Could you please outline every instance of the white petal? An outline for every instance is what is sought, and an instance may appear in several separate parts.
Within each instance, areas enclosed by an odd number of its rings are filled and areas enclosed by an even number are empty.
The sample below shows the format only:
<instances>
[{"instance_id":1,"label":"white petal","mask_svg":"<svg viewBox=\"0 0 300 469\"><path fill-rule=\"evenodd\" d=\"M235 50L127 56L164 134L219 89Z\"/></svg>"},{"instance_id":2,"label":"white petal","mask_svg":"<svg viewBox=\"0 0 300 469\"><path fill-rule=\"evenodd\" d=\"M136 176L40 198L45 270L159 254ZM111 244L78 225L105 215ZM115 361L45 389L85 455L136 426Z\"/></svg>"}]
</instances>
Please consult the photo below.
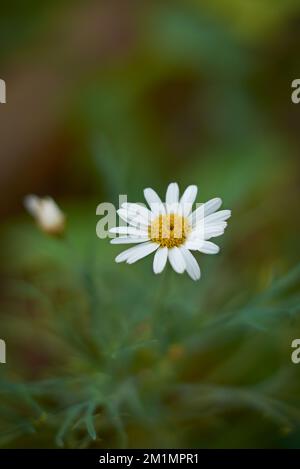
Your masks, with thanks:
<instances>
[{"instance_id":1,"label":"white petal","mask_svg":"<svg viewBox=\"0 0 300 469\"><path fill-rule=\"evenodd\" d=\"M181 206L179 206L179 188L177 183L170 183L168 187L166 193L166 207L167 213L175 213L181 214Z\"/></svg>"},{"instance_id":2,"label":"white petal","mask_svg":"<svg viewBox=\"0 0 300 469\"><path fill-rule=\"evenodd\" d=\"M132 216L129 211L123 208L117 210L118 216L122 219L127 223L135 227L137 227L146 230L148 227L147 223L145 223L145 219L141 216L140 215Z\"/></svg>"},{"instance_id":3,"label":"white petal","mask_svg":"<svg viewBox=\"0 0 300 469\"><path fill-rule=\"evenodd\" d=\"M165 209L163 204L160 198L154 190L150 188L146 188L144 191L144 196L148 204L149 205L154 216L157 216L161 214L165 214Z\"/></svg>"},{"instance_id":4,"label":"white petal","mask_svg":"<svg viewBox=\"0 0 300 469\"><path fill-rule=\"evenodd\" d=\"M227 227L227 223L225 222L221 222L223 223L215 224L209 224L209 225L204 227L204 236L205 240L207 240L213 237L217 237L223 235L224 233L225 228Z\"/></svg>"},{"instance_id":5,"label":"white petal","mask_svg":"<svg viewBox=\"0 0 300 469\"><path fill-rule=\"evenodd\" d=\"M122 262L127 261L127 260L130 256L131 255L135 253L139 252L141 245L137 246L135 246L128 249L119 254L115 259L116 262L118 263ZM144 243L147 244L149 243Z\"/></svg>"},{"instance_id":6,"label":"white petal","mask_svg":"<svg viewBox=\"0 0 300 469\"><path fill-rule=\"evenodd\" d=\"M191 240L189 241L185 241L187 242L183 245L187 248L186 249L194 251L198 251L199 249L200 242L197 242L197 240Z\"/></svg>"},{"instance_id":7,"label":"white petal","mask_svg":"<svg viewBox=\"0 0 300 469\"><path fill-rule=\"evenodd\" d=\"M211 223L216 224L220 222L226 221L227 219L231 217L231 210L221 210L223 211L219 211L206 217L205 218L205 222L206 224L210 224Z\"/></svg>"},{"instance_id":8,"label":"white petal","mask_svg":"<svg viewBox=\"0 0 300 469\"><path fill-rule=\"evenodd\" d=\"M157 193L151 188L147 188L145 189L144 190L144 196L146 200L149 205L149 206L153 203L161 203L161 200Z\"/></svg>"},{"instance_id":9,"label":"white petal","mask_svg":"<svg viewBox=\"0 0 300 469\"><path fill-rule=\"evenodd\" d=\"M194 203L197 196L198 189L196 185L191 185L187 187L182 196L180 200L181 203L187 202Z\"/></svg>"},{"instance_id":10,"label":"white petal","mask_svg":"<svg viewBox=\"0 0 300 469\"><path fill-rule=\"evenodd\" d=\"M153 264L153 270L155 274L157 274L161 273L164 269L167 261L168 255L168 249L167 247L163 247L158 249L155 254Z\"/></svg>"},{"instance_id":11,"label":"white petal","mask_svg":"<svg viewBox=\"0 0 300 469\"><path fill-rule=\"evenodd\" d=\"M131 254L130 255L127 259L127 264L131 264L147 256L159 248L159 244L151 242L148 242L138 246L137 249L139 248L139 250Z\"/></svg>"},{"instance_id":12,"label":"white petal","mask_svg":"<svg viewBox=\"0 0 300 469\"><path fill-rule=\"evenodd\" d=\"M214 224L206 224L206 219L205 219L200 223L198 223L191 233L190 232L189 241L193 241L198 239L205 240L209 239L212 237L216 237L221 235L224 234L224 231L227 226L227 222L223 222Z\"/></svg>"},{"instance_id":13,"label":"white petal","mask_svg":"<svg viewBox=\"0 0 300 469\"><path fill-rule=\"evenodd\" d=\"M190 220L194 226L196 224L204 218L215 212L221 207L222 203L222 199L218 198L214 198L203 204L194 211L190 216Z\"/></svg>"},{"instance_id":14,"label":"white petal","mask_svg":"<svg viewBox=\"0 0 300 469\"><path fill-rule=\"evenodd\" d=\"M149 224L152 220L153 216L152 212L147 208L143 206L136 203L123 203L121 207L128 211L129 216L133 218L138 215L144 218L145 222L145 223Z\"/></svg>"},{"instance_id":15,"label":"white petal","mask_svg":"<svg viewBox=\"0 0 300 469\"><path fill-rule=\"evenodd\" d=\"M166 205L166 209L168 214L176 214L182 216L182 208L179 202L178 203L168 204Z\"/></svg>"},{"instance_id":16,"label":"white petal","mask_svg":"<svg viewBox=\"0 0 300 469\"><path fill-rule=\"evenodd\" d=\"M167 189L166 194L166 204L169 205L175 204L178 203L179 199L179 188L177 183L170 183Z\"/></svg>"},{"instance_id":17,"label":"white petal","mask_svg":"<svg viewBox=\"0 0 300 469\"><path fill-rule=\"evenodd\" d=\"M137 256L137 260L149 254L159 247L159 245L151 242L145 242L145 243L132 247L124 251L117 256L115 260L117 263L121 262L128 261Z\"/></svg>"},{"instance_id":18,"label":"white petal","mask_svg":"<svg viewBox=\"0 0 300 469\"><path fill-rule=\"evenodd\" d=\"M205 203L204 206L205 210L205 217L215 212L221 207L222 203L222 199L220 198L213 198Z\"/></svg>"},{"instance_id":19,"label":"white petal","mask_svg":"<svg viewBox=\"0 0 300 469\"><path fill-rule=\"evenodd\" d=\"M175 272L180 273L180 274L184 272L186 266L185 263L184 259L180 251L177 247L176 247L169 249L168 254L169 261L171 265Z\"/></svg>"},{"instance_id":20,"label":"white petal","mask_svg":"<svg viewBox=\"0 0 300 469\"><path fill-rule=\"evenodd\" d=\"M208 241L203 241L201 244L200 248L199 246L199 251L206 254L215 254L219 253L220 249L219 246L212 242Z\"/></svg>"},{"instance_id":21,"label":"white petal","mask_svg":"<svg viewBox=\"0 0 300 469\"><path fill-rule=\"evenodd\" d=\"M196 250L206 254L217 254L220 250L219 246L211 242L200 239L194 239L196 240L186 242L185 245L186 248L192 250Z\"/></svg>"},{"instance_id":22,"label":"white petal","mask_svg":"<svg viewBox=\"0 0 300 469\"><path fill-rule=\"evenodd\" d=\"M133 227L124 226L120 227L115 227L110 229L109 232L115 234L131 235L139 237L139 236L144 237L148 237L148 232L145 230L140 230Z\"/></svg>"},{"instance_id":23,"label":"white petal","mask_svg":"<svg viewBox=\"0 0 300 469\"><path fill-rule=\"evenodd\" d=\"M198 190L197 186L193 185L189 185L182 196L180 200L180 204L182 209L182 212L183 216L187 216L191 213L192 207L196 199Z\"/></svg>"},{"instance_id":24,"label":"white petal","mask_svg":"<svg viewBox=\"0 0 300 469\"><path fill-rule=\"evenodd\" d=\"M125 236L120 236L122 237L115 238L110 241L111 244L126 244L143 243L147 241L148 239L148 237L143 237Z\"/></svg>"},{"instance_id":25,"label":"white petal","mask_svg":"<svg viewBox=\"0 0 300 469\"><path fill-rule=\"evenodd\" d=\"M200 279L201 275L200 267L199 267L198 263L192 253L183 246L180 249L182 255L185 261L186 267L187 272L191 278L195 281Z\"/></svg>"}]
</instances>

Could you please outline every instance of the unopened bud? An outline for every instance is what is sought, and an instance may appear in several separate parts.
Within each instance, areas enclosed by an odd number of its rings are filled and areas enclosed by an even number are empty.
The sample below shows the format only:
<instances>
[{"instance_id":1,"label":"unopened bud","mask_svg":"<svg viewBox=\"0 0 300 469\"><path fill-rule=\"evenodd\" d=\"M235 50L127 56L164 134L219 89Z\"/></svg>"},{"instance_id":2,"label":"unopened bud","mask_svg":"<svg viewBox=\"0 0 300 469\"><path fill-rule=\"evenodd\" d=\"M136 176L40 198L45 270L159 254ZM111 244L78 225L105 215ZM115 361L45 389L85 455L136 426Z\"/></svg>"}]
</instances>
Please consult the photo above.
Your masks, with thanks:
<instances>
[{"instance_id":1,"label":"unopened bud","mask_svg":"<svg viewBox=\"0 0 300 469\"><path fill-rule=\"evenodd\" d=\"M65 216L53 199L49 197L40 198L34 195L29 195L25 197L24 202L25 207L29 213L33 216L41 230L50 235L56 236L64 234L65 229Z\"/></svg>"}]
</instances>

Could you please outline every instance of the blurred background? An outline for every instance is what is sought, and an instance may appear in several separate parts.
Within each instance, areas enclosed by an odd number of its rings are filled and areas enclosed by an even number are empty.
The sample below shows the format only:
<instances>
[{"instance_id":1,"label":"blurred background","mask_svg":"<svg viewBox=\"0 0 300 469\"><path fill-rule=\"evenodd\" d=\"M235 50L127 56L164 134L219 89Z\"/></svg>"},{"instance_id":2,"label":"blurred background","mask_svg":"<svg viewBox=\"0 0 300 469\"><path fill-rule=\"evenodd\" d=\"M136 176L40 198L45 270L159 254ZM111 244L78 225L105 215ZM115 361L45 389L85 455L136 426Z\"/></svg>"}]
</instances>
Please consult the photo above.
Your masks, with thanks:
<instances>
[{"instance_id":1,"label":"blurred background","mask_svg":"<svg viewBox=\"0 0 300 469\"><path fill-rule=\"evenodd\" d=\"M300 367L291 363L291 341L300 335L299 199L300 191L300 106L291 103L291 83L300 73L300 6L298 0L151 0L28 1L24 4L9 2L1 6L0 29L0 77L7 83L7 104L0 106L0 131L1 297L0 336L7 343L7 364L0 366L0 444L4 447L209 447L300 447ZM233 213L218 256L199 256L203 277L197 284L168 270L163 278L151 274L151 258L132 266L114 264L115 255L122 249L96 238L96 206L103 201L118 203L118 194L128 194L128 200L143 202L143 187L153 187L163 196L168 183L177 180L182 191L188 183L199 185L199 203L218 196ZM53 196L67 216L66 237L55 239L40 232L22 206L27 193Z\"/></svg>"}]
</instances>

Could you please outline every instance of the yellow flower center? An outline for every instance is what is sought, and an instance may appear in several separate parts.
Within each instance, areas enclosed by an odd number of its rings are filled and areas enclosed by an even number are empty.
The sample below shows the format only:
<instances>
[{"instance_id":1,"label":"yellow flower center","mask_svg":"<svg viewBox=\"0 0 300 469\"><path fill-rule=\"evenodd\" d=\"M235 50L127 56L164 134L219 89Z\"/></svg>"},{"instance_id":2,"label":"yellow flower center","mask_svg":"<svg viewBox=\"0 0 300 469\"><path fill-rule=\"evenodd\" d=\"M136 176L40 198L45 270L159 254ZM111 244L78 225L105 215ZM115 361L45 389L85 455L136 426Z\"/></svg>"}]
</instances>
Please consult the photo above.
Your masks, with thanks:
<instances>
[{"instance_id":1,"label":"yellow flower center","mask_svg":"<svg viewBox=\"0 0 300 469\"><path fill-rule=\"evenodd\" d=\"M160 244L161 247L166 247L170 248L177 247L183 244L186 240L188 234L191 228L189 223L186 218L176 214L170 214L166 215L159 215L151 224L148 229L149 238L154 242Z\"/></svg>"}]
</instances>

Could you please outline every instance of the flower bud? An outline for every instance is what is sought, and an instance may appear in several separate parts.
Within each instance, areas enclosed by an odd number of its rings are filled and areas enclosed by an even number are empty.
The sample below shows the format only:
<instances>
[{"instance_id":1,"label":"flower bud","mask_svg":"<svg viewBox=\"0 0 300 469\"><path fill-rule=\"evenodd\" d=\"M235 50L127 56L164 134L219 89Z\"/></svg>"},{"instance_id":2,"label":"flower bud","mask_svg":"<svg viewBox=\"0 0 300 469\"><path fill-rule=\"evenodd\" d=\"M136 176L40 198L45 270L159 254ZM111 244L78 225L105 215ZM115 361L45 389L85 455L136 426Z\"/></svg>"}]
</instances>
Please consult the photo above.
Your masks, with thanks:
<instances>
[{"instance_id":1,"label":"flower bud","mask_svg":"<svg viewBox=\"0 0 300 469\"><path fill-rule=\"evenodd\" d=\"M53 199L49 197L40 198L34 195L29 195L25 197L24 202L25 207L29 213L33 216L37 223L40 229L46 233L54 236L63 234L65 227L65 216Z\"/></svg>"}]
</instances>

